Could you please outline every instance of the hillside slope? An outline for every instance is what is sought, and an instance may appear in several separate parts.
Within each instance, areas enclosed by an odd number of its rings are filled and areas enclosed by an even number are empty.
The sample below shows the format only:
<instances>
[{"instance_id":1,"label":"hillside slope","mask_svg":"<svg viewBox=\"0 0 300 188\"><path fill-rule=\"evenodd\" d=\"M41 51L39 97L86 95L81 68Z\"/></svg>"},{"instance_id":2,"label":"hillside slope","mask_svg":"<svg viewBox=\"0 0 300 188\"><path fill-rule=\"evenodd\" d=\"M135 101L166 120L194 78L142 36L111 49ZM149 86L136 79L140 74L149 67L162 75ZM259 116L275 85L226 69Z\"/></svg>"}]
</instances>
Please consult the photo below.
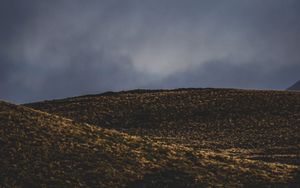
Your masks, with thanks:
<instances>
[{"instance_id":1,"label":"hillside slope","mask_svg":"<svg viewBox=\"0 0 300 188\"><path fill-rule=\"evenodd\" d=\"M242 185L283 185L296 183L294 177L297 177L297 167L292 165L284 165L273 163L266 163L240 159L236 157L230 157L225 154L207 151L196 151L191 148L154 141L148 138L143 138L122 133L112 130L103 129L92 125L75 123L74 121L21 106L0 102L0 187L34 187L38 186L67 187L109 187L174 186L180 186L192 187L224 185L238 187Z\"/></svg>"},{"instance_id":2,"label":"hillside slope","mask_svg":"<svg viewBox=\"0 0 300 188\"><path fill-rule=\"evenodd\" d=\"M300 81L297 82L293 85L286 90L289 90L300 91Z\"/></svg>"},{"instance_id":3,"label":"hillside slope","mask_svg":"<svg viewBox=\"0 0 300 188\"><path fill-rule=\"evenodd\" d=\"M139 135L148 135L153 139L170 143L182 144L197 149L225 150L234 156L238 155L248 159L254 159L291 164L300 164L300 93L295 92L224 89L179 89L175 90L139 90L115 93L110 92L98 95L91 95L27 104L30 107L70 118L78 122L87 122L101 127L112 128L132 134Z\"/></svg>"}]
</instances>

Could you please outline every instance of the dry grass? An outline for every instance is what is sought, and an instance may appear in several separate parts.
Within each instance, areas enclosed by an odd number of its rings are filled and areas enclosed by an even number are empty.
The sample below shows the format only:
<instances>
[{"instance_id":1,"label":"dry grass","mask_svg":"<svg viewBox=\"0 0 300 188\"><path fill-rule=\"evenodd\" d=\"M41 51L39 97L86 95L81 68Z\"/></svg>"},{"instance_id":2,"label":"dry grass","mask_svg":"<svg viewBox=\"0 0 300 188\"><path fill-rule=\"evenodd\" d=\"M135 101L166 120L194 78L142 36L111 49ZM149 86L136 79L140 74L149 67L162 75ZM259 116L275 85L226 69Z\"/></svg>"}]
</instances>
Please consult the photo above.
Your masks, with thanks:
<instances>
[{"instance_id":1,"label":"dry grass","mask_svg":"<svg viewBox=\"0 0 300 188\"><path fill-rule=\"evenodd\" d=\"M80 124L68 119L16 105L0 102L0 170L0 185L6 187L128 187L176 187L180 186L187 187L221 186L235 187L261 185L290 185L294 183L294 176L298 166L263 162L251 160L246 160L230 156L222 152L204 151L196 150L191 147L157 141L147 137L132 136L128 134L102 128L87 124Z\"/></svg>"},{"instance_id":2,"label":"dry grass","mask_svg":"<svg viewBox=\"0 0 300 188\"><path fill-rule=\"evenodd\" d=\"M174 144L181 144L201 150L205 149L214 150L226 150L228 154L232 149L239 150L231 153L232 156L238 155L247 159L255 159L286 164L300 165L300 92L221 89L179 89L177 90L142 90L114 93L107 93L99 95L92 95L28 104L29 107L70 118L78 122L85 122L107 128L113 128L134 135L146 135L156 140Z\"/></svg>"}]
</instances>

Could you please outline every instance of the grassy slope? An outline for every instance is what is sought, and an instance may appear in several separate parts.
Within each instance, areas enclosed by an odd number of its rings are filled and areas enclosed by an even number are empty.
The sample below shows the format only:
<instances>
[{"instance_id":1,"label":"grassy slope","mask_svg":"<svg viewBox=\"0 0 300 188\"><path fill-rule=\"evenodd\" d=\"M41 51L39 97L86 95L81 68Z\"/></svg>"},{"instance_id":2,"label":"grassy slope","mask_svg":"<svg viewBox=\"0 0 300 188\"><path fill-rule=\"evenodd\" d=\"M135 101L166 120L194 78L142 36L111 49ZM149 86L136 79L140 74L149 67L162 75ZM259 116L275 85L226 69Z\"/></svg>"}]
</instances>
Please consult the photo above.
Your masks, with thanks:
<instances>
[{"instance_id":1,"label":"grassy slope","mask_svg":"<svg viewBox=\"0 0 300 188\"><path fill-rule=\"evenodd\" d=\"M170 143L176 143L202 150L203 149L225 150L232 155L238 155L245 158L292 164L300 164L300 92L270 91L240 90L230 89L179 89L177 90L168 90L146 91L140 90L116 93L107 93L100 95L92 95L28 104L27 106L70 118L80 122L85 122L108 128L114 128L131 134L142 135L147 135L154 139Z\"/></svg>"},{"instance_id":2,"label":"grassy slope","mask_svg":"<svg viewBox=\"0 0 300 188\"><path fill-rule=\"evenodd\" d=\"M71 120L21 106L0 102L0 185L8 187L16 186L29 187L40 185L72 187L77 186L120 187L124 186L137 187L144 185L161 186L188 185L198 187L202 185L221 185L225 183L229 186L277 184L293 184L294 171L298 168L296 166L261 162L249 160L242 160L236 157L231 157L221 152L199 151L192 148L155 141L145 137L131 136L127 134L101 128L92 125L75 123Z\"/></svg>"}]
</instances>

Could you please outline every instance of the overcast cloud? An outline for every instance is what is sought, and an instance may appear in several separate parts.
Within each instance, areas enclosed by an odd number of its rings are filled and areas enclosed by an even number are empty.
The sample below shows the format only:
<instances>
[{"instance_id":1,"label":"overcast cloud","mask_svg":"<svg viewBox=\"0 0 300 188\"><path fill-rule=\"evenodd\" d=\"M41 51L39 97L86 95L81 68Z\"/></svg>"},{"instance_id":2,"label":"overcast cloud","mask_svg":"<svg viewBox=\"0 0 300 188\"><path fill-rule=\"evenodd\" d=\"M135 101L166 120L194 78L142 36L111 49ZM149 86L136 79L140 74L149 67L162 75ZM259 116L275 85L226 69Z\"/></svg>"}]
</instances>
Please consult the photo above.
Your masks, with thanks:
<instances>
[{"instance_id":1,"label":"overcast cloud","mask_svg":"<svg viewBox=\"0 0 300 188\"><path fill-rule=\"evenodd\" d=\"M109 0L105 1L91 0L53 0L49 1L35 0L0 0L0 98L14 102L26 102L92 93L98 93L110 90L116 91L138 88L212 87L256 88L261 89L284 89L300 79L300 0L216 0Z\"/></svg>"}]
</instances>

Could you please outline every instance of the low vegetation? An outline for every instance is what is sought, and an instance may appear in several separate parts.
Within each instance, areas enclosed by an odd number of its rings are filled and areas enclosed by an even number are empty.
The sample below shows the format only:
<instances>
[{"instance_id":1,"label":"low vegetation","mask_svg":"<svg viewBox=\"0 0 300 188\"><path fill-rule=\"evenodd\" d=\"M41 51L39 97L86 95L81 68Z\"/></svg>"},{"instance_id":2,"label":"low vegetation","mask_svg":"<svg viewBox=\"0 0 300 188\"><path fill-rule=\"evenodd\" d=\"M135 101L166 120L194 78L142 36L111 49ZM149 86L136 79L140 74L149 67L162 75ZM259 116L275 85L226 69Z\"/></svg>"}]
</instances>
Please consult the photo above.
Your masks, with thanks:
<instances>
[{"instance_id":1,"label":"low vegetation","mask_svg":"<svg viewBox=\"0 0 300 188\"><path fill-rule=\"evenodd\" d=\"M155 140L173 144L179 144L200 150L207 149L217 151L226 151L229 155L242 157L246 159L260 160L288 164L300 165L300 92L221 89L178 89L176 90L138 90L116 93L110 92L98 95L92 95L28 104L27 106L72 119L78 122L85 122L102 127L116 129L133 135L142 136L146 135Z\"/></svg>"},{"instance_id":2,"label":"low vegetation","mask_svg":"<svg viewBox=\"0 0 300 188\"><path fill-rule=\"evenodd\" d=\"M109 130L85 123L76 123L72 120L21 106L0 102L0 184L4 187L39 187L44 186L53 187L182 187L225 186L232 187L264 185L297 185L295 179L298 167L294 165L281 164L242 159L238 157L233 157L223 152L201 151L190 147L162 142L146 137L134 136L113 130Z\"/></svg>"}]
</instances>

